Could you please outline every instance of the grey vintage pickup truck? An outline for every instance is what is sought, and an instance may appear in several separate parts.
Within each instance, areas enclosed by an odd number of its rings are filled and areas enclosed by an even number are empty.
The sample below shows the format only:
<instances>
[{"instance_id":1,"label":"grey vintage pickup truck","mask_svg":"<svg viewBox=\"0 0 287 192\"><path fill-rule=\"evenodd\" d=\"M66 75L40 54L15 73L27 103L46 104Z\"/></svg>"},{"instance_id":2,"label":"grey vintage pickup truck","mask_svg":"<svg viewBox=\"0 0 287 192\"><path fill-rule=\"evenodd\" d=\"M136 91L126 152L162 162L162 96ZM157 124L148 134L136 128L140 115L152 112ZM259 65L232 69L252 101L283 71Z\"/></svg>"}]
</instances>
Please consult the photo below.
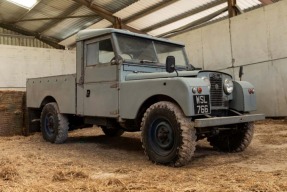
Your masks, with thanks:
<instances>
[{"instance_id":1,"label":"grey vintage pickup truck","mask_svg":"<svg viewBox=\"0 0 287 192\"><path fill-rule=\"evenodd\" d=\"M254 129L253 121L264 119L264 114L249 114L256 109L255 93L253 85L244 81L236 81L228 74L215 71L208 71L197 69L188 62L184 46L185 45L168 40L117 29L95 29L80 31L77 36L77 55L76 74L27 79L27 105L30 119L29 124L31 130L39 128L42 132L44 139L53 143L63 143L67 139L69 130L96 125L102 128L103 132L109 136L120 136L125 131L141 131L142 143L145 153L152 162L174 166L182 166L187 164L191 159L194 153L197 140L207 138L211 146L222 151L231 152L243 151L251 142Z\"/></svg>"}]
</instances>

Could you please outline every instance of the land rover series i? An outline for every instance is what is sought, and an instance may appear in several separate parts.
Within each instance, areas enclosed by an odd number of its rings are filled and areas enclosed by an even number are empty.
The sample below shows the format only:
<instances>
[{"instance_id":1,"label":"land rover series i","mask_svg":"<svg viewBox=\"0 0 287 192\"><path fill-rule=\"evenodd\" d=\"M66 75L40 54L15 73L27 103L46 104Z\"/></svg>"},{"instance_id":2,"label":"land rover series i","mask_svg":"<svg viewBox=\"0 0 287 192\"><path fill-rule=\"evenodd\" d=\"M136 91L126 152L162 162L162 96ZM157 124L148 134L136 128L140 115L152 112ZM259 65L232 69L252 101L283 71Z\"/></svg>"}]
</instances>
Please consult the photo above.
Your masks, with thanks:
<instances>
[{"instance_id":1,"label":"land rover series i","mask_svg":"<svg viewBox=\"0 0 287 192\"><path fill-rule=\"evenodd\" d=\"M254 86L248 82L242 81L235 81L231 75L222 72L198 69L189 63L183 44L164 39L117 29L94 29L92 30L83 30L77 34L76 53L76 74L65 75L27 79L27 105L30 118L29 122L31 130L38 124L45 140L54 143L64 143L68 136L68 131L76 128L94 125L101 127L104 133L109 136L119 136L125 131L141 131L142 145L146 154L150 160L156 163L174 166L184 166L191 160L195 150L196 142L201 139L207 138L211 146L225 152L241 152L251 143L254 129L253 121L264 119L264 114L249 114L256 109L256 100Z\"/></svg>"}]
</instances>

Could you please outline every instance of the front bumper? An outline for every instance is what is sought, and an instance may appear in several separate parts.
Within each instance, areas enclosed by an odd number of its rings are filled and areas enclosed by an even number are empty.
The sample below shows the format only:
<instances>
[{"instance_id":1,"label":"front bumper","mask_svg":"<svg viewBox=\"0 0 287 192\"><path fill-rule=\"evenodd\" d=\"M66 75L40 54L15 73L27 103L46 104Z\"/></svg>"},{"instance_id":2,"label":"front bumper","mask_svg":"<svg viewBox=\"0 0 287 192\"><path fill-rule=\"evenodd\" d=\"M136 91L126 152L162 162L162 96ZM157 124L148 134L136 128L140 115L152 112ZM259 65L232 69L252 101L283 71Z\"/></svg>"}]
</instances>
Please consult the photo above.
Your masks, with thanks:
<instances>
[{"instance_id":1,"label":"front bumper","mask_svg":"<svg viewBox=\"0 0 287 192\"><path fill-rule=\"evenodd\" d=\"M200 119L196 119L195 121L195 125L194 125L196 128L211 127L226 125L242 123L251 122L265 119L265 115L261 114L253 114L251 115L234 116L224 117L216 117Z\"/></svg>"}]
</instances>

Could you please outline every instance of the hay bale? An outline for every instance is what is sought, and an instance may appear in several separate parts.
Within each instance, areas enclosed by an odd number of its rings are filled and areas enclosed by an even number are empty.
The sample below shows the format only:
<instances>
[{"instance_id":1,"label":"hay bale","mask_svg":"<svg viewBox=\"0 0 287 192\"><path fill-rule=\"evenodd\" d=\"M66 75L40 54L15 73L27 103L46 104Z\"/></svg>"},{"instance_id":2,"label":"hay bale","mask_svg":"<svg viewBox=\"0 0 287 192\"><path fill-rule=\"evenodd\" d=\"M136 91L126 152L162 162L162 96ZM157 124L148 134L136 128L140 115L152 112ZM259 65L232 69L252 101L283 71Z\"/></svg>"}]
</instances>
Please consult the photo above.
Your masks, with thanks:
<instances>
[{"instance_id":1,"label":"hay bale","mask_svg":"<svg viewBox=\"0 0 287 192\"><path fill-rule=\"evenodd\" d=\"M24 123L25 99L25 92L21 91L0 91L0 136L6 136L21 135L23 132Z\"/></svg>"}]
</instances>

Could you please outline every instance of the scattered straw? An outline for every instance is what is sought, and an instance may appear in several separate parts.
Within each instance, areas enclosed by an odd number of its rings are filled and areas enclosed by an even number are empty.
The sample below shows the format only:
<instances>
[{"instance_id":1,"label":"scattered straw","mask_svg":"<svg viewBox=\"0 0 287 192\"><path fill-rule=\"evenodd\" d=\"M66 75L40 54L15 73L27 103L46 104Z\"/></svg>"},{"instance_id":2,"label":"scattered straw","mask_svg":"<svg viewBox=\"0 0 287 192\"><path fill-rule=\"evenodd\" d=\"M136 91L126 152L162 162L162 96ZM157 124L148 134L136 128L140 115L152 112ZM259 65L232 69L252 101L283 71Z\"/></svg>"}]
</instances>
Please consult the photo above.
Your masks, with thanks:
<instances>
[{"instance_id":1,"label":"scattered straw","mask_svg":"<svg viewBox=\"0 0 287 192\"><path fill-rule=\"evenodd\" d=\"M60 171L56 172L53 176L52 181L67 181L75 179L84 179L88 178L88 175L81 171Z\"/></svg>"},{"instance_id":2,"label":"scattered straw","mask_svg":"<svg viewBox=\"0 0 287 192\"><path fill-rule=\"evenodd\" d=\"M2 167L0 171L0 178L5 181L14 181L19 175L18 171L12 166L11 165L7 165L3 167Z\"/></svg>"}]
</instances>

